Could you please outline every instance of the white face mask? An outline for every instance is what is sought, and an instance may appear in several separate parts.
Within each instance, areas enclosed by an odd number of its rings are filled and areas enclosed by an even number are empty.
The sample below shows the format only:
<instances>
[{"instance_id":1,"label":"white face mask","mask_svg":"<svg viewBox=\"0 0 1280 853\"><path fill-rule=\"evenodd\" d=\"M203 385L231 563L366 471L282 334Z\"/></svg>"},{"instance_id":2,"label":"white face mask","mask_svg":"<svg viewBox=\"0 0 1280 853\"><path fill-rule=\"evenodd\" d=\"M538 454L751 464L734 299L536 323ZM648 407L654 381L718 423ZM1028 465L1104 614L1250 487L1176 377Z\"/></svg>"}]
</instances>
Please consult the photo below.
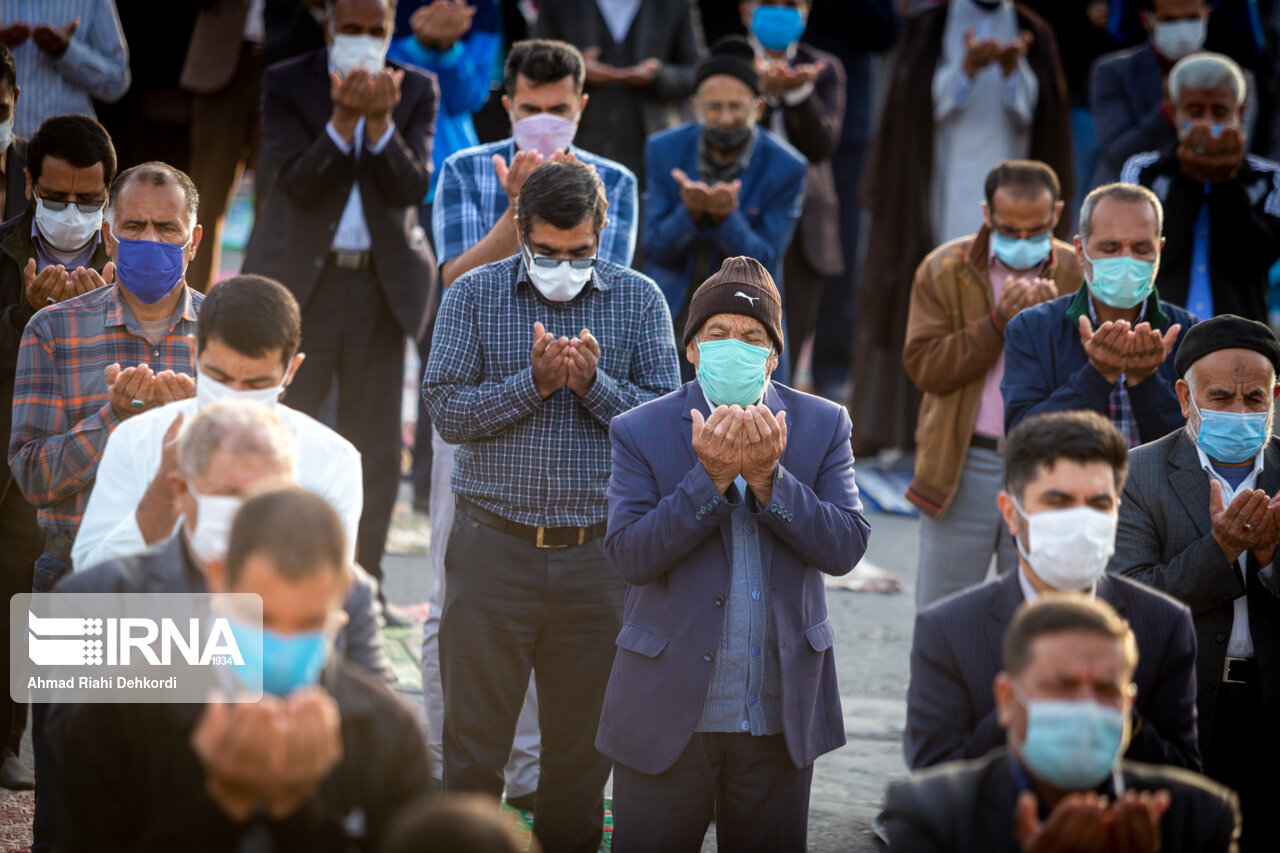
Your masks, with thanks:
<instances>
[{"instance_id":1,"label":"white face mask","mask_svg":"<svg viewBox=\"0 0 1280 853\"><path fill-rule=\"evenodd\" d=\"M274 409L284 388L284 383L264 389L236 390L225 384L220 382L201 372L197 365L196 398L198 412L215 403L224 400L239 400L259 403Z\"/></svg>"},{"instance_id":2,"label":"white face mask","mask_svg":"<svg viewBox=\"0 0 1280 853\"><path fill-rule=\"evenodd\" d=\"M1192 19L1153 23L1152 42L1155 48L1168 59L1176 61L1200 49L1204 44L1207 28L1205 18Z\"/></svg>"},{"instance_id":3,"label":"white face mask","mask_svg":"<svg viewBox=\"0 0 1280 853\"><path fill-rule=\"evenodd\" d=\"M559 152L563 152L571 145L576 134L577 123L571 120L547 113L541 113L512 122L513 137L518 149L525 151L536 151L544 157L550 157Z\"/></svg>"},{"instance_id":4,"label":"white face mask","mask_svg":"<svg viewBox=\"0 0 1280 853\"><path fill-rule=\"evenodd\" d=\"M329 65L343 77L356 68L363 68L371 74L375 74L384 68L388 43L386 39L378 36L337 34L328 49Z\"/></svg>"},{"instance_id":5,"label":"white face mask","mask_svg":"<svg viewBox=\"0 0 1280 853\"><path fill-rule=\"evenodd\" d=\"M35 220L36 225L44 239L55 249L62 252L72 252L85 247L101 228L103 220L103 210L99 209L92 213L83 213L74 203L69 203L60 211L52 211L47 207L44 199L36 198Z\"/></svg>"},{"instance_id":6,"label":"white face mask","mask_svg":"<svg viewBox=\"0 0 1280 853\"><path fill-rule=\"evenodd\" d=\"M212 560L225 561L233 521L243 502L241 498L229 496L208 496L200 494L189 482L188 487L197 502L196 526L190 535L190 545L196 557L205 564Z\"/></svg>"},{"instance_id":7,"label":"white face mask","mask_svg":"<svg viewBox=\"0 0 1280 853\"><path fill-rule=\"evenodd\" d=\"M1026 523L1023 535L1016 538L1018 551L1039 577L1053 588L1061 590L1084 590L1089 588L1102 576L1113 553L1117 522L1116 516L1087 507L1079 507L1041 512L1029 516L1015 500L1015 507Z\"/></svg>"},{"instance_id":8,"label":"white face mask","mask_svg":"<svg viewBox=\"0 0 1280 853\"><path fill-rule=\"evenodd\" d=\"M531 283L545 298L553 302L567 302L575 298L583 289L591 277L594 268L574 269L567 261L563 261L552 268L545 268L533 265L532 256L525 248L525 265Z\"/></svg>"},{"instance_id":9,"label":"white face mask","mask_svg":"<svg viewBox=\"0 0 1280 853\"><path fill-rule=\"evenodd\" d=\"M13 118L11 117L0 123L0 153L6 152L12 142L12 130Z\"/></svg>"}]
</instances>

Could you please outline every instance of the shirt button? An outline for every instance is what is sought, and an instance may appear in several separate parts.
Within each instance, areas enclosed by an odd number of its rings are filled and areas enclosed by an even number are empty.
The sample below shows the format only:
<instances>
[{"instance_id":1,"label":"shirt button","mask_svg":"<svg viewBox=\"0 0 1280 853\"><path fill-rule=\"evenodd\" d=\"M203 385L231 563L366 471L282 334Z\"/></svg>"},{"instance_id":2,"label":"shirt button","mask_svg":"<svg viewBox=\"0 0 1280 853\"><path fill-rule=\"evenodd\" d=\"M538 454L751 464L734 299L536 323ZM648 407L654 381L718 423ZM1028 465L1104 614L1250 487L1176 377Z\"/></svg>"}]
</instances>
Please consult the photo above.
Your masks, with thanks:
<instances>
[{"instance_id":1,"label":"shirt button","mask_svg":"<svg viewBox=\"0 0 1280 853\"><path fill-rule=\"evenodd\" d=\"M743 720L740 726L741 730L746 731L750 731L750 724L748 720Z\"/></svg>"},{"instance_id":2,"label":"shirt button","mask_svg":"<svg viewBox=\"0 0 1280 853\"><path fill-rule=\"evenodd\" d=\"M704 661L711 662L714 658L714 652L709 650L704 653L703 657Z\"/></svg>"},{"instance_id":3,"label":"shirt button","mask_svg":"<svg viewBox=\"0 0 1280 853\"><path fill-rule=\"evenodd\" d=\"M322 267L324 263L324 259L321 257L316 257L313 261L313 266L318 269Z\"/></svg>"},{"instance_id":4,"label":"shirt button","mask_svg":"<svg viewBox=\"0 0 1280 853\"><path fill-rule=\"evenodd\" d=\"M760 652L760 647L757 645L751 647L751 656L759 656Z\"/></svg>"},{"instance_id":5,"label":"shirt button","mask_svg":"<svg viewBox=\"0 0 1280 853\"><path fill-rule=\"evenodd\" d=\"M723 606L724 602L723 596L716 596L714 599L715 606L719 607Z\"/></svg>"},{"instance_id":6,"label":"shirt button","mask_svg":"<svg viewBox=\"0 0 1280 853\"><path fill-rule=\"evenodd\" d=\"M755 534L755 529L754 525L748 524L745 529L748 534Z\"/></svg>"},{"instance_id":7,"label":"shirt button","mask_svg":"<svg viewBox=\"0 0 1280 853\"><path fill-rule=\"evenodd\" d=\"M1225 633L1218 633L1215 637L1215 641L1219 643L1223 643L1227 641L1228 637Z\"/></svg>"},{"instance_id":8,"label":"shirt button","mask_svg":"<svg viewBox=\"0 0 1280 853\"><path fill-rule=\"evenodd\" d=\"M156 350L154 351L153 352L153 357L157 357L157 359L160 355L160 351Z\"/></svg>"},{"instance_id":9,"label":"shirt button","mask_svg":"<svg viewBox=\"0 0 1280 853\"><path fill-rule=\"evenodd\" d=\"M748 697L748 706L755 706L757 703L757 698L754 694Z\"/></svg>"},{"instance_id":10,"label":"shirt button","mask_svg":"<svg viewBox=\"0 0 1280 853\"><path fill-rule=\"evenodd\" d=\"M753 589L751 592L751 598L754 600L759 600L761 596L760 589Z\"/></svg>"}]
</instances>

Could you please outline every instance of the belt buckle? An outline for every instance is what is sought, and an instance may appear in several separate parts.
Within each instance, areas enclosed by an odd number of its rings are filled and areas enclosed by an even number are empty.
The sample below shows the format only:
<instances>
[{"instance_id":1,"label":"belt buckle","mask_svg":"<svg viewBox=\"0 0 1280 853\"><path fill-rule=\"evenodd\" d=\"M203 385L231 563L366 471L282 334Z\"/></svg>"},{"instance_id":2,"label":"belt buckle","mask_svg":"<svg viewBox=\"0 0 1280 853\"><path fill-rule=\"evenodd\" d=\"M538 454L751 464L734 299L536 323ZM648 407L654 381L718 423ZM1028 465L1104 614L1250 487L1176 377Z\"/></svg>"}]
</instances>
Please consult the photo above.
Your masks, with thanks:
<instances>
[{"instance_id":1,"label":"belt buckle","mask_svg":"<svg viewBox=\"0 0 1280 853\"><path fill-rule=\"evenodd\" d=\"M1245 658L1239 658L1225 657L1222 677L1223 683L1238 684L1246 684L1248 681L1229 678L1229 674L1232 661L1245 661Z\"/></svg>"},{"instance_id":2,"label":"belt buckle","mask_svg":"<svg viewBox=\"0 0 1280 853\"><path fill-rule=\"evenodd\" d=\"M544 544L544 534L546 529L543 525L536 528L536 535L535 544L538 549L562 549L572 546L568 544L560 545ZM576 544L579 546L585 543L585 528L578 526L578 540Z\"/></svg>"},{"instance_id":3,"label":"belt buckle","mask_svg":"<svg viewBox=\"0 0 1280 853\"><path fill-rule=\"evenodd\" d=\"M364 252L335 251L332 253L334 265L340 268L354 270L363 268L364 264Z\"/></svg>"}]
</instances>

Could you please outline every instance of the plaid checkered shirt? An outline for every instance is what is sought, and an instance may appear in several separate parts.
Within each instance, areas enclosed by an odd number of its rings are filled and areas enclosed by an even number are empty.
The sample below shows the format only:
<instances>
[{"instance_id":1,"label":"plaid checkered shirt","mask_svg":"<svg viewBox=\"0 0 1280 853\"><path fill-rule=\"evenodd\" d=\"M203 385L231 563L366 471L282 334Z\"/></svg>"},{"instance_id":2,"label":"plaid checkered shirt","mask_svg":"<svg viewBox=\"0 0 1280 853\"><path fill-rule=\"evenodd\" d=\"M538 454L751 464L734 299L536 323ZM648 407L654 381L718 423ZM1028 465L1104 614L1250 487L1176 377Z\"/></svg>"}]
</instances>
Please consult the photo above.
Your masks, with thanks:
<instances>
[{"instance_id":1,"label":"plaid checkered shirt","mask_svg":"<svg viewBox=\"0 0 1280 853\"><path fill-rule=\"evenodd\" d=\"M601 259L587 287L573 301L557 306L544 301L529 283L520 254L466 273L445 294L439 311L422 390L434 425L445 440L458 446L451 488L486 509L517 523L545 527L590 526L606 518L610 455L608 427L612 417L680 387L679 373L670 317L662 294L651 279L624 267ZM541 322L551 334L573 338L585 327L599 340L601 354L593 386L582 399L563 386L544 401L536 388L530 361L535 322Z\"/></svg>"},{"instance_id":2,"label":"plaid checkered shirt","mask_svg":"<svg viewBox=\"0 0 1280 853\"><path fill-rule=\"evenodd\" d=\"M496 153L510 163L516 152L515 141L508 139L455 152L443 163L432 211L432 227L437 258L440 264L458 257L481 240L508 209L509 201L505 190L497 178L492 159ZM620 164L571 146L569 150L583 163L593 166L603 182L608 206L608 220L601 235L599 254L601 258L626 266L631 264L637 240L637 182L632 172Z\"/></svg>"},{"instance_id":3,"label":"plaid checkered shirt","mask_svg":"<svg viewBox=\"0 0 1280 853\"><path fill-rule=\"evenodd\" d=\"M44 531L73 539L81 521L107 439L121 419L110 402L104 373L107 366L117 362L124 368L146 362L155 373L167 370L192 374L193 351L188 336L196 333L196 315L204 296L188 288L172 315L167 335L155 345L149 341L134 314L120 298L115 284L39 311L29 321L22 337L16 368L12 434L7 455L15 479L28 501L38 508L39 524Z\"/></svg>"}]
</instances>

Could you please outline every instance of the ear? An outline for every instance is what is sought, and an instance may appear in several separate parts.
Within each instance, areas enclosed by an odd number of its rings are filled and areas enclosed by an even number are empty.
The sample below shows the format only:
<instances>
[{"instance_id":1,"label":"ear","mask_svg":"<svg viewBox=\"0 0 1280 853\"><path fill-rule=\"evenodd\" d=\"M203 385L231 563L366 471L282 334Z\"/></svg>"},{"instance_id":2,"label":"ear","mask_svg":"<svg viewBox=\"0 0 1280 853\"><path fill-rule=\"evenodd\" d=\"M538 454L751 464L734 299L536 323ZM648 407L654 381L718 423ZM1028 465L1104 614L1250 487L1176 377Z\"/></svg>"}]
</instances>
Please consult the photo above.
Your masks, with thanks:
<instances>
[{"instance_id":1,"label":"ear","mask_svg":"<svg viewBox=\"0 0 1280 853\"><path fill-rule=\"evenodd\" d=\"M1058 225L1065 206L1065 201L1060 200L1055 204L1050 231L1055 230Z\"/></svg>"},{"instance_id":2,"label":"ear","mask_svg":"<svg viewBox=\"0 0 1280 853\"><path fill-rule=\"evenodd\" d=\"M509 116L511 112L511 101L509 96L504 94L501 98L501 102L504 110Z\"/></svg>"},{"instance_id":3,"label":"ear","mask_svg":"<svg viewBox=\"0 0 1280 853\"><path fill-rule=\"evenodd\" d=\"M1006 490L1001 490L997 497L997 505L1000 512L1005 521L1008 533L1015 538L1019 533L1020 528L1018 514L1013 497Z\"/></svg>"},{"instance_id":4,"label":"ear","mask_svg":"<svg viewBox=\"0 0 1280 853\"><path fill-rule=\"evenodd\" d=\"M698 345L697 347L696 337L690 340L685 349L686 358L696 369L699 361L698 356Z\"/></svg>"},{"instance_id":5,"label":"ear","mask_svg":"<svg viewBox=\"0 0 1280 853\"><path fill-rule=\"evenodd\" d=\"M25 185L24 194L25 192L25 197L28 202L32 202L34 198L32 188L33 182L29 170L24 169Z\"/></svg>"},{"instance_id":6,"label":"ear","mask_svg":"<svg viewBox=\"0 0 1280 853\"><path fill-rule=\"evenodd\" d=\"M293 380L297 371L305 359L305 353L299 352L292 358L288 367L282 384L287 387Z\"/></svg>"},{"instance_id":7,"label":"ear","mask_svg":"<svg viewBox=\"0 0 1280 853\"><path fill-rule=\"evenodd\" d=\"M581 113L585 110L589 100L589 95L585 93L581 96L578 113L581 117Z\"/></svg>"},{"instance_id":8,"label":"ear","mask_svg":"<svg viewBox=\"0 0 1280 853\"><path fill-rule=\"evenodd\" d=\"M749 31L751 22L752 12L752 7L750 3L746 2L739 2L738 7L741 21L743 26Z\"/></svg>"},{"instance_id":9,"label":"ear","mask_svg":"<svg viewBox=\"0 0 1280 853\"><path fill-rule=\"evenodd\" d=\"M1182 415L1184 419L1189 419L1191 412L1191 390L1188 382L1184 378L1179 378L1176 382L1175 389L1180 405ZM1273 389L1273 399L1276 394L1280 394L1280 384Z\"/></svg>"},{"instance_id":10,"label":"ear","mask_svg":"<svg viewBox=\"0 0 1280 853\"><path fill-rule=\"evenodd\" d=\"M185 479L181 474L175 472L168 475L169 479L168 483L173 502L175 507L181 508L188 493L188 490Z\"/></svg>"},{"instance_id":11,"label":"ear","mask_svg":"<svg viewBox=\"0 0 1280 853\"><path fill-rule=\"evenodd\" d=\"M993 682L993 693L996 705L997 719L1001 727L1008 730L1013 722L1015 702L1012 680L1008 674L1003 671L997 674Z\"/></svg>"},{"instance_id":12,"label":"ear","mask_svg":"<svg viewBox=\"0 0 1280 853\"><path fill-rule=\"evenodd\" d=\"M1151 12L1147 10L1141 10L1139 13L1139 18L1144 29L1150 34L1153 30L1155 21Z\"/></svg>"},{"instance_id":13,"label":"ear","mask_svg":"<svg viewBox=\"0 0 1280 853\"><path fill-rule=\"evenodd\" d=\"M756 124L760 121L766 108L766 100L762 97L756 97L756 107L754 121Z\"/></svg>"},{"instance_id":14,"label":"ear","mask_svg":"<svg viewBox=\"0 0 1280 853\"><path fill-rule=\"evenodd\" d=\"M21 91L20 87L14 85L13 90L13 97L15 105L20 95Z\"/></svg>"},{"instance_id":15,"label":"ear","mask_svg":"<svg viewBox=\"0 0 1280 853\"><path fill-rule=\"evenodd\" d=\"M984 201L980 203L984 225L990 230L993 231L994 227L991 220L989 205Z\"/></svg>"},{"instance_id":16,"label":"ear","mask_svg":"<svg viewBox=\"0 0 1280 853\"><path fill-rule=\"evenodd\" d=\"M1075 253L1083 271L1084 267L1088 262L1084 255L1084 245L1080 235L1076 234L1073 238L1073 245Z\"/></svg>"},{"instance_id":17,"label":"ear","mask_svg":"<svg viewBox=\"0 0 1280 853\"><path fill-rule=\"evenodd\" d=\"M776 370L779 360L779 354L775 352L770 354L766 364L766 375L769 376Z\"/></svg>"},{"instance_id":18,"label":"ear","mask_svg":"<svg viewBox=\"0 0 1280 853\"><path fill-rule=\"evenodd\" d=\"M203 231L201 226L198 222L192 231L190 253L186 261L190 263L195 257L202 238Z\"/></svg>"}]
</instances>

